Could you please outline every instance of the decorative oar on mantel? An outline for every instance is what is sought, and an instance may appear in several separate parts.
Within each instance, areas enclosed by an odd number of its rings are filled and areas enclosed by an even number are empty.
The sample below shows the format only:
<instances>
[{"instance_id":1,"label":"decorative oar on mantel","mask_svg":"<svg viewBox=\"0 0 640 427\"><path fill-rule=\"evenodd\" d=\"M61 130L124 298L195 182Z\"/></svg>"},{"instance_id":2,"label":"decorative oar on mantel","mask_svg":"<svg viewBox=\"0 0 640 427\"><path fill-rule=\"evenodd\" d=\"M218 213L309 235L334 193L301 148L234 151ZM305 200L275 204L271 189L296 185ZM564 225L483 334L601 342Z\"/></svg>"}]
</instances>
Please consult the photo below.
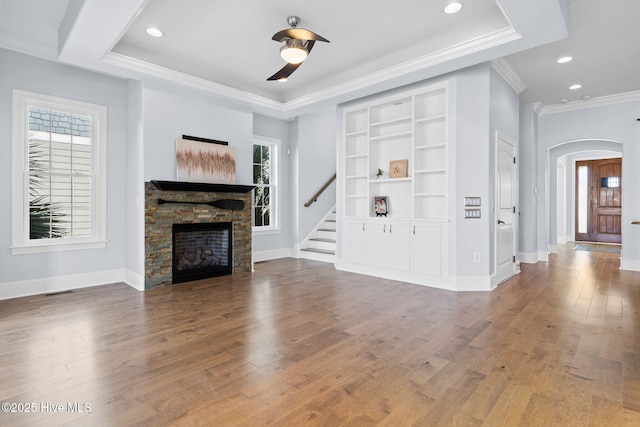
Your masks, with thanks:
<instances>
[{"instance_id":1,"label":"decorative oar on mantel","mask_svg":"<svg viewBox=\"0 0 640 427\"><path fill-rule=\"evenodd\" d=\"M215 200L207 202L180 201L165 200L159 197L158 202L159 205L168 203L179 204L187 204L206 205L214 207L221 209L234 210L240 210L244 209L245 204L243 200L231 199L227 199Z\"/></svg>"}]
</instances>

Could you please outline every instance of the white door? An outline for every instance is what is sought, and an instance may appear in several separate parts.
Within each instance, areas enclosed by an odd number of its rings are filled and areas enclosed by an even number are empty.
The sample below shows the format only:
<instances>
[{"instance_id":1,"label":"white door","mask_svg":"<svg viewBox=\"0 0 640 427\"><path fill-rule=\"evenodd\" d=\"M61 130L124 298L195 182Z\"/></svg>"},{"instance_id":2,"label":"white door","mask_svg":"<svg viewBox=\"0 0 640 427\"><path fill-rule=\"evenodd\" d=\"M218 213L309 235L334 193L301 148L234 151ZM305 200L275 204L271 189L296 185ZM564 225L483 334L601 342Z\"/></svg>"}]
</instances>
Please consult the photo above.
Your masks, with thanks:
<instances>
[{"instance_id":1,"label":"white door","mask_svg":"<svg viewBox=\"0 0 640 427\"><path fill-rule=\"evenodd\" d=\"M498 134L497 139L497 147L496 166L497 170L496 181L496 216L497 220L496 231L496 284L501 283L516 273L515 253L515 154L514 144L505 137Z\"/></svg>"}]
</instances>

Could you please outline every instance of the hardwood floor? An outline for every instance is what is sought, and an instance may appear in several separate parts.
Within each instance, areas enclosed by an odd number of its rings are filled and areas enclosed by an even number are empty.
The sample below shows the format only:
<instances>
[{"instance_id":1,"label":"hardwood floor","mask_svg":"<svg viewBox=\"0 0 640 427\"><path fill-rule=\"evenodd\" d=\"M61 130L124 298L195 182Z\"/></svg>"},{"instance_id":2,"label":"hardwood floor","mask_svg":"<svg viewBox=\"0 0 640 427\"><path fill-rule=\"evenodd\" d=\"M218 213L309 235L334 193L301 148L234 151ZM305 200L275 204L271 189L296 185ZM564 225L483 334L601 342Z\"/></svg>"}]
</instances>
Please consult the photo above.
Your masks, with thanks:
<instances>
[{"instance_id":1,"label":"hardwood floor","mask_svg":"<svg viewBox=\"0 0 640 427\"><path fill-rule=\"evenodd\" d=\"M304 260L286 259L256 264L256 272L200 281L140 293L122 284L79 290L69 293L0 301L0 402L34 405L35 413L0 413L0 425L154 426L158 425L275 426L450 426L569 426L640 425L640 273L619 271L619 254L575 251L568 244L548 262L522 266L522 273L490 293L456 293L336 271L330 264ZM73 411L73 403L92 412Z\"/></svg>"}]
</instances>

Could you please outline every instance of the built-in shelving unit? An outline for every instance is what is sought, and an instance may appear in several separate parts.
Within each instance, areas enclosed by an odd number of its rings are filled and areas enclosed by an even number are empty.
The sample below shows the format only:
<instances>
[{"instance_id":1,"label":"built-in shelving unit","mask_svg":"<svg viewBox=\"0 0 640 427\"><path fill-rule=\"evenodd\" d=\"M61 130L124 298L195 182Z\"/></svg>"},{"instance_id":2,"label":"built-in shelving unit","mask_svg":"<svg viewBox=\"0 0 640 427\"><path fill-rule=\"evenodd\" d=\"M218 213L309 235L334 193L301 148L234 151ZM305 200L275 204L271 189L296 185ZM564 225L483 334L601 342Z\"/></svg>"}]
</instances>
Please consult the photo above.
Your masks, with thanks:
<instances>
[{"instance_id":1,"label":"built-in shelving unit","mask_svg":"<svg viewBox=\"0 0 640 427\"><path fill-rule=\"evenodd\" d=\"M376 196L388 197L389 215L395 218L411 218L447 220L447 88L443 86L435 89L352 109L345 112L344 182L345 196L344 213L346 217L374 217L373 201ZM407 178L389 178L389 163L394 160L408 160ZM380 179L376 175L379 168L386 173Z\"/></svg>"},{"instance_id":2,"label":"built-in shelving unit","mask_svg":"<svg viewBox=\"0 0 640 427\"><path fill-rule=\"evenodd\" d=\"M342 189L341 233L338 237L342 252L335 265L340 269L423 284L432 284L436 281L446 282L447 271L448 213L448 87L446 83L362 104L344 110L344 133L341 143L342 169L338 179ZM390 162L395 160L406 160L406 176L389 177ZM375 197L386 197L388 216L377 216L374 207ZM376 176L379 169L384 171L383 176Z\"/></svg>"}]
</instances>

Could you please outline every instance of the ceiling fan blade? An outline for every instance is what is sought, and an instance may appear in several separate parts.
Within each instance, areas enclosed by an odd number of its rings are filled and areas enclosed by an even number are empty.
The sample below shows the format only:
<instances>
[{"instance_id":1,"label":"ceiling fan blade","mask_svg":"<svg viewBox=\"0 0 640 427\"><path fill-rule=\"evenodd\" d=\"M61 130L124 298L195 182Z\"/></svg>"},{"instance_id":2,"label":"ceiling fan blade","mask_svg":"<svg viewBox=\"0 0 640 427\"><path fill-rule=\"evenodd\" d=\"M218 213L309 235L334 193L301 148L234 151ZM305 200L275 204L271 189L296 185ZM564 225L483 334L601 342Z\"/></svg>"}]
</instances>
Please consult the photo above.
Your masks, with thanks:
<instances>
[{"instance_id":1,"label":"ceiling fan blade","mask_svg":"<svg viewBox=\"0 0 640 427\"><path fill-rule=\"evenodd\" d=\"M267 81L271 81L278 80L289 77L302 63L294 64L287 63L285 66L276 73L267 79ZM312 40L306 43L306 48L308 53L310 53L315 42Z\"/></svg>"},{"instance_id":2,"label":"ceiling fan blade","mask_svg":"<svg viewBox=\"0 0 640 427\"><path fill-rule=\"evenodd\" d=\"M273 75L266 80L268 81L272 81L287 78L303 63L293 64L287 63L285 66Z\"/></svg>"},{"instance_id":3,"label":"ceiling fan blade","mask_svg":"<svg viewBox=\"0 0 640 427\"><path fill-rule=\"evenodd\" d=\"M308 30L303 28L290 28L277 32L272 38L272 40L280 42L284 41L287 39L293 39L315 41L320 41L329 43L329 41L323 37Z\"/></svg>"}]
</instances>

